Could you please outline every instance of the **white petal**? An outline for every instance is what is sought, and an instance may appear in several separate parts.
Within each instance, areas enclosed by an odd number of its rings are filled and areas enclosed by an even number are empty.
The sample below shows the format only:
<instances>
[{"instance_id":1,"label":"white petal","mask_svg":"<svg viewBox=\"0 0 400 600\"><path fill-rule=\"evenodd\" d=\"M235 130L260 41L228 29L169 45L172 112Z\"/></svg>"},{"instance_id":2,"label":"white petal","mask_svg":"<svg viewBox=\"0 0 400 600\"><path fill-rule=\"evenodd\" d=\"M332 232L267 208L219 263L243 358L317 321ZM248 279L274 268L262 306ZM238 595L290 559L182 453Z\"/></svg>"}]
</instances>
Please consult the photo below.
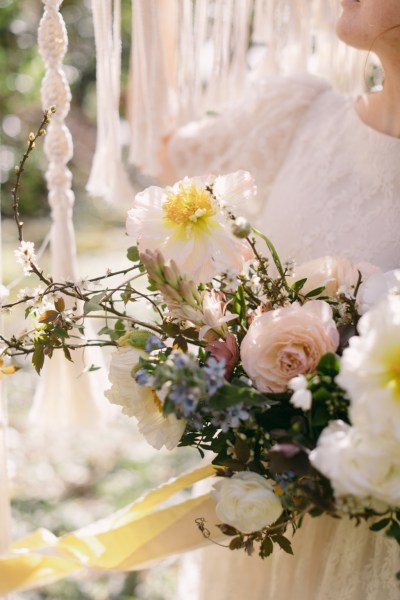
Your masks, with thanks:
<instances>
[{"instance_id":1,"label":"white petal","mask_svg":"<svg viewBox=\"0 0 400 600\"><path fill-rule=\"evenodd\" d=\"M221 176L218 176L215 180L213 187L213 192L220 201L229 206L240 208L241 204L251 202L255 197L257 193L257 188L253 178L248 171L241 170L236 172Z\"/></svg>"}]
</instances>

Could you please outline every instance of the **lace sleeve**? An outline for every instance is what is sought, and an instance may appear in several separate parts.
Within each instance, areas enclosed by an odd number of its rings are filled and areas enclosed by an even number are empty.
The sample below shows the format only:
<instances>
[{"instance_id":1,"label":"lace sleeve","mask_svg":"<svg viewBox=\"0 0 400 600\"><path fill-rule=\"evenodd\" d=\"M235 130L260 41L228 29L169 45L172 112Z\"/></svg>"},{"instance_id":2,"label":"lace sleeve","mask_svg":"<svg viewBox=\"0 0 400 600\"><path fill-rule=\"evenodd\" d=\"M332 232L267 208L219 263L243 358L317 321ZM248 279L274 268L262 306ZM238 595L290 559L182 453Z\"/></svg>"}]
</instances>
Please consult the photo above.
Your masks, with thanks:
<instances>
[{"instance_id":1,"label":"lace sleeve","mask_svg":"<svg viewBox=\"0 0 400 600\"><path fill-rule=\"evenodd\" d=\"M242 169L249 170L255 178L258 188L257 205L248 207L242 212L251 218L257 215L279 170L287 150L302 116L316 97L329 86L325 81L309 75L304 75L288 78L270 78L251 83L242 103L225 113L208 117L180 128L170 139L168 151L168 158L175 174L179 178L212 172L216 174Z\"/></svg>"}]
</instances>

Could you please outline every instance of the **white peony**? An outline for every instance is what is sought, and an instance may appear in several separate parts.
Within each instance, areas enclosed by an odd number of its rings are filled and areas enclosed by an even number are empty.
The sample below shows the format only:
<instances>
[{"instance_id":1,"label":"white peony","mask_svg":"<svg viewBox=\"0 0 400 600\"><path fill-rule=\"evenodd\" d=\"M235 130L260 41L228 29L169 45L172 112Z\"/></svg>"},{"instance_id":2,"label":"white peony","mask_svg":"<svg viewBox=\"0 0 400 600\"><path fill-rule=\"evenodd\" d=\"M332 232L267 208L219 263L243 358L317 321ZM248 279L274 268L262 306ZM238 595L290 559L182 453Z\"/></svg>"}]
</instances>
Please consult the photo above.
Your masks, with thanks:
<instances>
[{"instance_id":1,"label":"white peony","mask_svg":"<svg viewBox=\"0 0 400 600\"><path fill-rule=\"evenodd\" d=\"M317 447L311 452L309 457L312 465L330 480L336 497L351 495L364 500L374 499L390 506L400 506L400 446L398 442L383 434L376 436L358 428L352 427L341 421L333 421L322 433L318 441Z\"/></svg>"},{"instance_id":2,"label":"white peony","mask_svg":"<svg viewBox=\"0 0 400 600\"><path fill-rule=\"evenodd\" d=\"M387 295L400 295L400 269L396 269L385 273L377 273L373 275L361 284L357 297L358 303L358 309L360 314L364 314L386 298Z\"/></svg>"},{"instance_id":3,"label":"white peony","mask_svg":"<svg viewBox=\"0 0 400 600\"><path fill-rule=\"evenodd\" d=\"M282 505L278 496L274 493L271 483L259 474L250 471L237 473L230 478L223 478L215 484L212 494L216 502L216 514L222 522L232 526L244 533L249 533L260 530L265 527L274 523L282 513Z\"/></svg>"},{"instance_id":4,"label":"white peony","mask_svg":"<svg viewBox=\"0 0 400 600\"><path fill-rule=\"evenodd\" d=\"M179 270L185 274L190 274L190 278L197 283L208 282L216 275L228 269L241 274L246 262L254 256L248 243L234 236L232 231L231 224L224 214L222 208L224 204L237 203L239 197L245 202L255 194L255 183L248 172L240 171L228 175L216 177L212 175L202 177L186 178L178 182L172 187L163 188L152 186L136 195L133 206L128 212L126 227L128 234L136 238L140 252L159 250L167 261L174 260Z\"/></svg>"},{"instance_id":5,"label":"white peony","mask_svg":"<svg viewBox=\"0 0 400 600\"><path fill-rule=\"evenodd\" d=\"M364 315L358 323L359 336L351 337L349 347L344 351L341 363L341 370L335 381L346 390L351 402L349 413L353 425L380 435L384 433L388 436L393 436L400 442L400 296L389 296L386 300Z\"/></svg>"},{"instance_id":6,"label":"white peony","mask_svg":"<svg viewBox=\"0 0 400 600\"><path fill-rule=\"evenodd\" d=\"M162 410L162 402L158 393L148 387L139 386L133 377L133 372L137 367L140 356L145 356L145 352L128 345L117 348L112 355L109 374L109 380L113 386L104 393L111 403L122 406L123 414L136 417L138 421L138 428L141 434L145 437L149 444L158 450L165 446L169 451L175 448L183 434L186 423L184 419L178 419L173 415L164 416Z\"/></svg>"},{"instance_id":7,"label":"white peony","mask_svg":"<svg viewBox=\"0 0 400 600\"><path fill-rule=\"evenodd\" d=\"M330 306L325 301L315 300L302 305L295 303L286 307L263 313L255 318L241 344L241 357L244 369L257 389L262 392L281 392L287 390L289 381L297 375L309 373L315 370L320 359L325 353L336 351L339 343L339 337Z\"/></svg>"}]
</instances>

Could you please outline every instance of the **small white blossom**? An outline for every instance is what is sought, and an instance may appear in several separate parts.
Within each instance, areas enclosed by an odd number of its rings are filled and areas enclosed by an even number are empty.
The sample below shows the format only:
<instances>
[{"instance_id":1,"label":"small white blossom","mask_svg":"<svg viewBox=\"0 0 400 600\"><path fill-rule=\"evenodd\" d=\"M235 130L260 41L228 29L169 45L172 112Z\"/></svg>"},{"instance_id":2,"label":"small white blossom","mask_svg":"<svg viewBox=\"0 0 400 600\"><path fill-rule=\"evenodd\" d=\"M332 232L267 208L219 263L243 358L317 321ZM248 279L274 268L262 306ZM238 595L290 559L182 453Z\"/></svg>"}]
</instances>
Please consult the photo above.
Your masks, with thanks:
<instances>
[{"instance_id":1,"label":"small white blossom","mask_svg":"<svg viewBox=\"0 0 400 600\"><path fill-rule=\"evenodd\" d=\"M290 399L290 403L297 408L307 411L311 409L312 403L312 395L310 390L308 390L308 383L306 378L304 375L300 375L291 379L288 384L288 388L294 392Z\"/></svg>"},{"instance_id":2,"label":"small white blossom","mask_svg":"<svg viewBox=\"0 0 400 600\"><path fill-rule=\"evenodd\" d=\"M31 268L30 263L36 264L36 259L34 246L33 242L26 241L22 241L18 249L14 251L16 257L17 263L23 265L24 274L28 276L31 272Z\"/></svg>"}]
</instances>

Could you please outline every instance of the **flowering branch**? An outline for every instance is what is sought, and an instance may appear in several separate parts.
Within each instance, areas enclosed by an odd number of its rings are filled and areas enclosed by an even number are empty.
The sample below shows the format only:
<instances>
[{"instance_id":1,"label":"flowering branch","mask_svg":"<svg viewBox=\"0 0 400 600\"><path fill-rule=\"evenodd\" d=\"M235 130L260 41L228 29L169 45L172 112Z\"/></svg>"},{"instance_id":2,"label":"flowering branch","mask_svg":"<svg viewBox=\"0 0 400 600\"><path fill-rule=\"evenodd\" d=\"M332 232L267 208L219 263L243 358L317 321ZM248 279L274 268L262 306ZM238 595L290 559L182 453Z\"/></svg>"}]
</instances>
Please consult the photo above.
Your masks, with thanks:
<instances>
[{"instance_id":1,"label":"flowering branch","mask_svg":"<svg viewBox=\"0 0 400 600\"><path fill-rule=\"evenodd\" d=\"M55 107L53 106L49 109L45 110L43 118L36 133L31 132L28 137L28 146L19 164L15 167L16 177L16 182L11 192L13 200L13 212L18 231L18 237L19 243L23 241L23 223L20 218L19 209L19 193L21 176L24 171L25 164L35 146L36 140L46 134L46 126L50 123L51 117L56 111Z\"/></svg>"}]
</instances>

